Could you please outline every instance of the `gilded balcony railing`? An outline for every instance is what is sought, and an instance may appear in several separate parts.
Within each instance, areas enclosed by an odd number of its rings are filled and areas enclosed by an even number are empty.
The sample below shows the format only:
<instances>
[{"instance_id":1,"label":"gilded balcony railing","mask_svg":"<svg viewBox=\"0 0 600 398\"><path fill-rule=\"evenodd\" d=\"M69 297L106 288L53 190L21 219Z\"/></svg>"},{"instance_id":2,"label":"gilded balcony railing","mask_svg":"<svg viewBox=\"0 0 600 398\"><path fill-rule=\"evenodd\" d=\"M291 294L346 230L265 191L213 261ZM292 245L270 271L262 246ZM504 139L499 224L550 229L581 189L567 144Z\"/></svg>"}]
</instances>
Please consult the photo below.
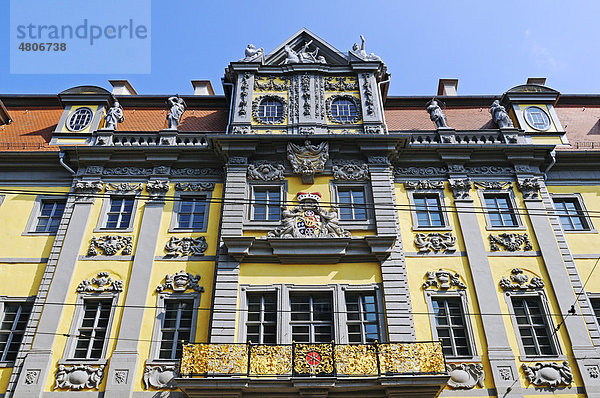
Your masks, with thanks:
<instances>
[{"instance_id":1,"label":"gilded balcony railing","mask_svg":"<svg viewBox=\"0 0 600 398\"><path fill-rule=\"evenodd\" d=\"M411 343L385 343L351 344L319 343L312 344L298 343L287 345L269 345L246 343L224 344L197 343L184 345L180 369L181 377L214 376L245 376L249 377L270 376L369 376L407 374L441 374L446 372L445 360L440 342L415 342Z\"/></svg>"}]
</instances>

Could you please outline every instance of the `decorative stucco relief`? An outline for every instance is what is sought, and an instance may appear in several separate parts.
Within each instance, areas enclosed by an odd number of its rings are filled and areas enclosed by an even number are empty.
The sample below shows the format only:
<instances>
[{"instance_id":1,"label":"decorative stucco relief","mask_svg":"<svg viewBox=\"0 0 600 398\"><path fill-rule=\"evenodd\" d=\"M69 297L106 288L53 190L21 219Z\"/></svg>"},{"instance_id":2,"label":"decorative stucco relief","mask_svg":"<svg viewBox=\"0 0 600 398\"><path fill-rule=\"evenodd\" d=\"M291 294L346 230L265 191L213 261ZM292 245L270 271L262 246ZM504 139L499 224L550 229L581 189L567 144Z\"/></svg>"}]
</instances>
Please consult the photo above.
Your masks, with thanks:
<instances>
[{"instance_id":1,"label":"decorative stucco relief","mask_svg":"<svg viewBox=\"0 0 600 398\"><path fill-rule=\"evenodd\" d=\"M444 189L444 181L422 180L418 181L406 181L404 184L405 189L416 190L425 190L440 189Z\"/></svg>"},{"instance_id":2,"label":"decorative stucco relief","mask_svg":"<svg viewBox=\"0 0 600 398\"><path fill-rule=\"evenodd\" d=\"M115 191L119 193L135 193L140 191L144 188L143 187L142 183L108 183L106 186L107 191Z\"/></svg>"},{"instance_id":3,"label":"decorative stucco relief","mask_svg":"<svg viewBox=\"0 0 600 398\"><path fill-rule=\"evenodd\" d=\"M521 234L513 233L503 233L498 235L489 234L490 248L491 251L499 251L501 247L508 251L518 251L522 249L524 251L529 251L534 250L528 236L526 233Z\"/></svg>"},{"instance_id":4,"label":"decorative stucco relief","mask_svg":"<svg viewBox=\"0 0 600 398\"><path fill-rule=\"evenodd\" d=\"M261 160L251 164L249 164L247 174L248 179L252 180L267 181L275 181L284 180L284 174L285 168L283 164L274 164L269 161Z\"/></svg>"},{"instance_id":5,"label":"decorative stucco relief","mask_svg":"<svg viewBox=\"0 0 600 398\"><path fill-rule=\"evenodd\" d=\"M397 167L393 170L396 175L405 176L445 176L448 171L448 169L444 167Z\"/></svg>"},{"instance_id":6,"label":"decorative stucco relief","mask_svg":"<svg viewBox=\"0 0 600 398\"><path fill-rule=\"evenodd\" d=\"M573 380L573 377L571 369L567 361L563 361L561 365L556 362L546 363L537 363L533 366L523 364L522 367L525 375L528 381L535 386L546 387L553 389L560 386L567 386L571 384Z\"/></svg>"},{"instance_id":7,"label":"decorative stucco relief","mask_svg":"<svg viewBox=\"0 0 600 398\"><path fill-rule=\"evenodd\" d=\"M93 237L90 244L87 255L90 256L105 255L110 256L115 255L120 251L122 255L132 255L132 236L108 235L103 236Z\"/></svg>"},{"instance_id":8,"label":"decorative stucco relief","mask_svg":"<svg viewBox=\"0 0 600 398\"><path fill-rule=\"evenodd\" d=\"M518 189L522 192L524 199L538 199L539 197L538 192L541 187L540 181L536 178L526 178L522 179L519 179L517 183Z\"/></svg>"},{"instance_id":9,"label":"decorative stucco relief","mask_svg":"<svg viewBox=\"0 0 600 398\"><path fill-rule=\"evenodd\" d=\"M99 366L81 364L67 365L63 365L59 365L55 375L55 382L54 389L67 389L71 390L94 389L98 388L104 376L104 371L105 365L97 365Z\"/></svg>"},{"instance_id":10,"label":"decorative stucco relief","mask_svg":"<svg viewBox=\"0 0 600 398\"><path fill-rule=\"evenodd\" d=\"M158 292L162 292L169 289L175 292L184 292L189 289L199 292L203 292L204 288L198 284L201 278L200 275L193 275L182 270L182 271L171 275L167 274L165 277L165 282L157 287L156 290Z\"/></svg>"},{"instance_id":11,"label":"decorative stucco relief","mask_svg":"<svg viewBox=\"0 0 600 398\"><path fill-rule=\"evenodd\" d=\"M176 388L174 381L174 378L178 376L177 367L173 365L146 365L143 376L144 389L148 389L151 387L158 389L171 389Z\"/></svg>"},{"instance_id":12,"label":"decorative stucco relief","mask_svg":"<svg viewBox=\"0 0 600 398\"><path fill-rule=\"evenodd\" d=\"M414 240L414 243L421 253L430 252L428 251L437 252L443 251L448 252L455 252L456 237L453 236L451 232L442 233L436 232L432 233L417 233Z\"/></svg>"},{"instance_id":13,"label":"decorative stucco relief","mask_svg":"<svg viewBox=\"0 0 600 398\"><path fill-rule=\"evenodd\" d=\"M327 142L323 142L318 145L312 145L310 141L306 140L303 146L298 145L290 142L287 147L287 157L292 166L294 173L301 175L304 183L310 183L314 182L314 175L323 171L326 163L329 158L329 146Z\"/></svg>"},{"instance_id":14,"label":"decorative stucco relief","mask_svg":"<svg viewBox=\"0 0 600 398\"><path fill-rule=\"evenodd\" d=\"M359 181L368 180L370 175L368 166L366 163L356 160L333 160L333 176L335 180L340 180Z\"/></svg>"},{"instance_id":15,"label":"decorative stucco relief","mask_svg":"<svg viewBox=\"0 0 600 398\"><path fill-rule=\"evenodd\" d=\"M510 189L512 185L510 182L504 181L475 181L474 183L476 187L476 188L481 189L488 190L486 189L495 190L503 190Z\"/></svg>"},{"instance_id":16,"label":"decorative stucco relief","mask_svg":"<svg viewBox=\"0 0 600 398\"><path fill-rule=\"evenodd\" d=\"M76 183L74 188L75 192L78 196L78 198L83 199L94 196L101 192L104 187L104 183L101 181L80 181Z\"/></svg>"},{"instance_id":17,"label":"decorative stucco relief","mask_svg":"<svg viewBox=\"0 0 600 398\"><path fill-rule=\"evenodd\" d=\"M205 237L203 236L195 238L189 237L184 237L180 238L172 236L166 244L164 249L167 255L176 257L181 256L203 256L208 246Z\"/></svg>"},{"instance_id":18,"label":"decorative stucco relief","mask_svg":"<svg viewBox=\"0 0 600 398\"><path fill-rule=\"evenodd\" d=\"M544 282L540 277L534 276L531 277L531 281L529 276L525 274L523 270L519 268L512 269L510 279L506 277L502 277L499 283L500 287L504 290L518 290L537 289L541 289L545 286Z\"/></svg>"},{"instance_id":19,"label":"decorative stucco relief","mask_svg":"<svg viewBox=\"0 0 600 398\"><path fill-rule=\"evenodd\" d=\"M204 191L213 191L216 183L210 182L200 182L198 183L175 183L175 191L189 191L193 192Z\"/></svg>"},{"instance_id":20,"label":"decorative stucco relief","mask_svg":"<svg viewBox=\"0 0 600 398\"><path fill-rule=\"evenodd\" d=\"M90 279L85 279L79 284L77 288L77 292L81 293L104 292L119 292L123 291L123 282L120 280L114 280L110 277L108 272L99 272L96 277Z\"/></svg>"},{"instance_id":21,"label":"decorative stucco relief","mask_svg":"<svg viewBox=\"0 0 600 398\"><path fill-rule=\"evenodd\" d=\"M150 180L146 185L146 189L148 193L151 198L155 198L164 195L169 189L169 185L168 181L164 180Z\"/></svg>"},{"instance_id":22,"label":"decorative stucco relief","mask_svg":"<svg viewBox=\"0 0 600 398\"><path fill-rule=\"evenodd\" d=\"M448 363L446 367L447 371L450 376L448 382L448 386L453 389L472 389L476 386L483 388L484 386L485 373L482 364L478 363Z\"/></svg>"},{"instance_id":23,"label":"decorative stucco relief","mask_svg":"<svg viewBox=\"0 0 600 398\"><path fill-rule=\"evenodd\" d=\"M449 179L449 186L452 190L454 198L459 200L470 199L469 191L471 187L471 183L469 179Z\"/></svg>"},{"instance_id":24,"label":"decorative stucco relief","mask_svg":"<svg viewBox=\"0 0 600 398\"><path fill-rule=\"evenodd\" d=\"M427 272L425 276L426 280L423 284L423 289L426 289L432 287L445 290L450 288L454 286L460 289L465 289L467 288L466 284L461 281L461 277L459 273L455 273L441 269L437 271L431 271Z\"/></svg>"}]
</instances>

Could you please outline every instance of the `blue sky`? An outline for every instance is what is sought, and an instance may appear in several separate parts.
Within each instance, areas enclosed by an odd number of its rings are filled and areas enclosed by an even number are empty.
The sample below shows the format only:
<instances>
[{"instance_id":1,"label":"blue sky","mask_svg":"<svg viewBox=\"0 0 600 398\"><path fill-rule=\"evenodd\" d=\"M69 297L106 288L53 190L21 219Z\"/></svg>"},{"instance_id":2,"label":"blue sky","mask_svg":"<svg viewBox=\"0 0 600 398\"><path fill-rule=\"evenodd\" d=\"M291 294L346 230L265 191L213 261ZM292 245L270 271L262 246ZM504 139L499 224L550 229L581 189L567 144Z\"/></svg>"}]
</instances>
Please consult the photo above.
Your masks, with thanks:
<instances>
[{"instance_id":1,"label":"blue sky","mask_svg":"<svg viewBox=\"0 0 600 398\"><path fill-rule=\"evenodd\" d=\"M599 1L506 1L493 3L485 1L389 1L313 0L297 2L281 1L151 1L151 74L10 74L9 0L0 0L1 53L5 55L0 63L0 93L56 93L73 86L90 84L110 88L108 79L128 79L140 94L192 94L191 79L210 79L217 93L222 93L221 78L228 63L243 57L244 48L249 43L253 43L269 52L303 26L309 29L342 51L347 51L362 33L367 38L367 51L376 53L383 59L392 75L389 95L435 95L439 78L459 78L459 95L500 94L511 87L525 82L527 77L548 77L547 84L564 93L600 93L600 52L598 48L600 5ZM128 62L103 51L88 61L111 63ZM91 16L103 2L81 2ZM40 0L60 9L62 0ZM69 16L69 10L64 8L63 13Z\"/></svg>"}]
</instances>

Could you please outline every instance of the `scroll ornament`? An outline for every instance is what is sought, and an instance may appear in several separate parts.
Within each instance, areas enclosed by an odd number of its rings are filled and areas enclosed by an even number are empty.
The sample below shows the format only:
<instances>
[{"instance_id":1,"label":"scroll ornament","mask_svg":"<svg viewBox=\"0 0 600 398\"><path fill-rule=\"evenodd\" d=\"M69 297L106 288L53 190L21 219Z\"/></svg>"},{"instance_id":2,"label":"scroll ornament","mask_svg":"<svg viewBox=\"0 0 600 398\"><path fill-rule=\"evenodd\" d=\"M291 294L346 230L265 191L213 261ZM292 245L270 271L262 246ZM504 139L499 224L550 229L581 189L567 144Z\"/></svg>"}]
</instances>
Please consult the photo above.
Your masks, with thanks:
<instances>
[{"instance_id":1,"label":"scroll ornament","mask_svg":"<svg viewBox=\"0 0 600 398\"><path fill-rule=\"evenodd\" d=\"M93 389L97 389L99 386L103 378L105 365L97 365L99 366L81 364L67 365L59 365L55 375L55 382L54 389L68 389L72 390Z\"/></svg>"},{"instance_id":2,"label":"scroll ornament","mask_svg":"<svg viewBox=\"0 0 600 398\"><path fill-rule=\"evenodd\" d=\"M461 277L459 273L452 273L443 269L439 269L438 271L433 272L431 271L426 273L427 280L423 283L423 289L426 289L430 287L436 287L440 289L448 289L453 286L455 286L460 289L466 289L467 286L461 281Z\"/></svg>"},{"instance_id":3,"label":"scroll ornament","mask_svg":"<svg viewBox=\"0 0 600 398\"><path fill-rule=\"evenodd\" d=\"M123 291L123 282L120 280L114 280L110 278L108 272L99 272L95 278L83 280L77 287L77 292L81 293L102 292L119 292Z\"/></svg>"},{"instance_id":4,"label":"scroll ornament","mask_svg":"<svg viewBox=\"0 0 600 398\"><path fill-rule=\"evenodd\" d=\"M526 377L531 384L542 387L549 387L550 389L554 389L559 386L569 386L573 380L573 377L571 369L567 361L563 361L561 365L556 362L546 363L536 363L533 367L526 364L522 365L523 370Z\"/></svg>"},{"instance_id":5,"label":"scroll ornament","mask_svg":"<svg viewBox=\"0 0 600 398\"><path fill-rule=\"evenodd\" d=\"M164 249L168 256L203 256L208 246L205 237L201 236L196 238L188 237L177 238L179 237L172 236L166 244Z\"/></svg>"},{"instance_id":6,"label":"scroll ornament","mask_svg":"<svg viewBox=\"0 0 600 398\"><path fill-rule=\"evenodd\" d=\"M478 363L449 363L447 366L447 371L450 376L448 382L448 386L453 389L471 389L477 386L483 388L484 386L485 373L482 364Z\"/></svg>"},{"instance_id":7,"label":"scroll ornament","mask_svg":"<svg viewBox=\"0 0 600 398\"><path fill-rule=\"evenodd\" d=\"M109 256L116 255L120 250L122 255L131 255L132 251L132 236L109 235L104 236L93 237L90 244L87 255L90 256L96 256L102 254Z\"/></svg>"},{"instance_id":8,"label":"scroll ornament","mask_svg":"<svg viewBox=\"0 0 600 398\"><path fill-rule=\"evenodd\" d=\"M335 180L339 180L360 181L369 179L369 172L368 165L362 162L355 160L340 160L334 161L333 168L333 176Z\"/></svg>"},{"instance_id":9,"label":"scroll ornament","mask_svg":"<svg viewBox=\"0 0 600 398\"><path fill-rule=\"evenodd\" d=\"M415 245L419 250L419 252L423 253L431 251L434 252L446 251L447 252L455 252L456 237L452 236L452 232L440 233L436 232L427 234L423 233L417 233L414 240Z\"/></svg>"}]
</instances>

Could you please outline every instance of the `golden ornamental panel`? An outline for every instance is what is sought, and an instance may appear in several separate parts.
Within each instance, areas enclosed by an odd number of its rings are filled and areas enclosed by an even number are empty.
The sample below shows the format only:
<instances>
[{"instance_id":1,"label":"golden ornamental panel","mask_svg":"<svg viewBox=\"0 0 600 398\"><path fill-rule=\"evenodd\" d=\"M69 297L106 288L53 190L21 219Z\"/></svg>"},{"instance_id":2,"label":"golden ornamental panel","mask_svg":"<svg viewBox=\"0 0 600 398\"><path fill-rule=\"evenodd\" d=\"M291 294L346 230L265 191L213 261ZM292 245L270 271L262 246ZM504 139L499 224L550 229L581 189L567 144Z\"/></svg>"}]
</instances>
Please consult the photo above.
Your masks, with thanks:
<instances>
[{"instance_id":1,"label":"golden ornamental panel","mask_svg":"<svg viewBox=\"0 0 600 398\"><path fill-rule=\"evenodd\" d=\"M338 374L349 375L378 375L377 354L375 345L335 345L335 365Z\"/></svg>"},{"instance_id":2,"label":"golden ornamental panel","mask_svg":"<svg viewBox=\"0 0 600 398\"><path fill-rule=\"evenodd\" d=\"M398 343L380 344L379 348L381 373L441 373L445 372L445 363L442 351L441 344L436 342L429 343L412 343L404 344Z\"/></svg>"},{"instance_id":3,"label":"golden ornamental panel","mask_svg":"<svg viewBox=\"0 0 600 398\"><path fill-rule=\"evenodd\" d=\"M292 346L288 345L275 346L273 345L252 345L250 348L250 375L288 375L292 373Z\"/></svg>"},{"instance_id":4,"label":"golden ornamental panel","mask_svg":"<svg viewBox=\"0 0 600 398\"><path fill-rule=\"evenodd\" d=\"M293 369L295 374L332 374L334 370L333 363L333 344L329 343L321 343L319 344L295 344L293 357L294 365Z\"/></svg>"},{"instance_id":5,"label":"golden ornamental panel","mask_svg":"<svg viewBox=\"0 0 600 398\"><path fill-rule=\"evenodd\" d=\"M182 374L246 374L248 369L248 349L246 344L191 344L184 346L181 369Z\"/></svg>"}]
</instances>

